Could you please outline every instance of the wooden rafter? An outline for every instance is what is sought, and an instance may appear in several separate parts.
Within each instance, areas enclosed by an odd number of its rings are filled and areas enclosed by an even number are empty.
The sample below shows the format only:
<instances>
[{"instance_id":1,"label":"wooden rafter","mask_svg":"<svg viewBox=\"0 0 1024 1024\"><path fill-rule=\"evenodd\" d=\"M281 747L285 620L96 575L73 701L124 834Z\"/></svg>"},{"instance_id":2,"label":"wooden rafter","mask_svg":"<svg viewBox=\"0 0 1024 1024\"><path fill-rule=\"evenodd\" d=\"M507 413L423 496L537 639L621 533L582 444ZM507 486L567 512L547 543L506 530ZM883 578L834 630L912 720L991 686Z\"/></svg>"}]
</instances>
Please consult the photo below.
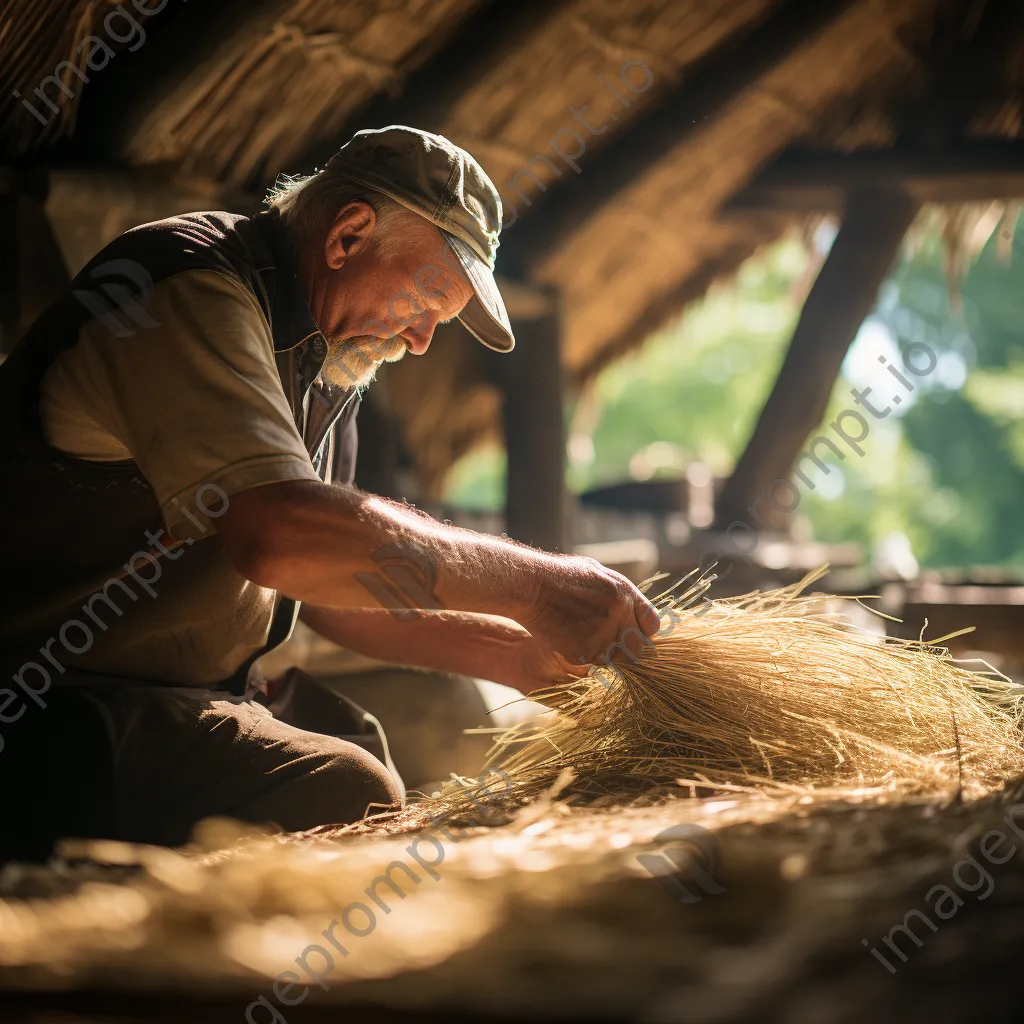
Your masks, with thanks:
<instances>
[{"instance_id":1,"label":"wooden rafter","mask_svg":"<svg viewBox=\"0 0 1024 1024\"><path fill-rule=\"evenodd\" d=\"M774 525L781 523L782 513L793 505L792 484L785 483L806 440L821 421L842 362L863 321L870 314L880 288L893 263L905 233L921 205L906 194L869 191L851 197L841 229L807 299L781 370L748 444L717 502L717 523L724 528L737 521ZM812 444L811 458L821 458Z\"/></svg>"},{"instance_id":2,"label":"wooden rafter","mask_svg":"<svg viewBox=\"0 0 1024 1024\"><path fill-rule=\"evenodd\" d=\"M958 143L939 150L912 146L857 151L849 154L790 150L727 204L726 211L773 210L801 212L837 212L842 210L850 190L868 188L905 190L920 201L943 203L1024 197L1024 143L997 141Z\"/></svg>"}]
</instances>

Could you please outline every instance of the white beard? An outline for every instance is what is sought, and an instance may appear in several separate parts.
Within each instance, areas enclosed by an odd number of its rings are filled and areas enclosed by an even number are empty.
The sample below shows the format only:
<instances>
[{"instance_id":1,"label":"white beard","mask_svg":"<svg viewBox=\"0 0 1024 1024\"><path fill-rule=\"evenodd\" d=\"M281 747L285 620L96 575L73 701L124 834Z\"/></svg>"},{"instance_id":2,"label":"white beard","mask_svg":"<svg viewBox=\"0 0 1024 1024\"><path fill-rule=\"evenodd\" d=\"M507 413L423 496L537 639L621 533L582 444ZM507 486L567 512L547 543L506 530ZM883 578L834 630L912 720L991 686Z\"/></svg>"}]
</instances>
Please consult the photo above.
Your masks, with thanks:
<instances>
[{"instance_id":1,"label":"white beard","mask_svg":"<svg viewBox=\"0 0 1024 1024\"><path fill-rule=\"evenodd\" d=\"M369 336L361 336L340 342L329 343L327 359L322 370L323 377L330 383L341 388L363 387L373 380L377 370L382 362L398 362L407 352L407 344L398 336L386 339Z\"/></svg>"}]
</instances>

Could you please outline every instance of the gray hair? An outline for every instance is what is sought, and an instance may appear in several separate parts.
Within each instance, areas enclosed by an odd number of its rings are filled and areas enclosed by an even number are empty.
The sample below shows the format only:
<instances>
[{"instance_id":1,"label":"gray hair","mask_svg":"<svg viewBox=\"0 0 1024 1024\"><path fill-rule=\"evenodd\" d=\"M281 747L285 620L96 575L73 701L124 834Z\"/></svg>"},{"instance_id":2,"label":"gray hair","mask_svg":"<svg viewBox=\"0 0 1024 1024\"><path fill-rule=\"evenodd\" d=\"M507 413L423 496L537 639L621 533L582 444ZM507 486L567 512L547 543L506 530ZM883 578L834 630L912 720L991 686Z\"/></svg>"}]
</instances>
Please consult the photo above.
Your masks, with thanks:
<instances>
[{"instance_id":1,"label":"gray hair","mask_svg":"<svg viewBox=\"0 0 1024 1024\"><path fill-rule=\"evenodd\" d=\"M373 208L377 218L373 241L378 254L385 260L392 258L403 247L404 241L396 227L405 214L416 215L390 197L337 174L320 171L308 176L281 176L268 194L265 202L269 209L276 209L297 238L304 240L323 236L338 213L346 204L357 201L366 203Z\"/></svg>"}]
</instances>

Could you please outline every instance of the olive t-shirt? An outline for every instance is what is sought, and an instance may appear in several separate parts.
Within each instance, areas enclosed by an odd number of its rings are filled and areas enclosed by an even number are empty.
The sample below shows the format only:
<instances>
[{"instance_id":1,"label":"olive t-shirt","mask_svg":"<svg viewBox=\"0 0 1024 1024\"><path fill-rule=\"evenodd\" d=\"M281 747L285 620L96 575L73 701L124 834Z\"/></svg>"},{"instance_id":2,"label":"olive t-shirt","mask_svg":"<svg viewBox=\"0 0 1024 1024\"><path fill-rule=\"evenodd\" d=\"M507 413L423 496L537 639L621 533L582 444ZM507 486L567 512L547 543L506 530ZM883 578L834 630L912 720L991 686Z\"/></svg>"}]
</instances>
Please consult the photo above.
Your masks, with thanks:
<instances>
[{"instance_id":1,"label":"olive t-shirt","mask_svg":"<svg viewBox=\"0 0 1024 1024\"><path fill-rule=\"evenodd\" d=\"M157 597L128 604L116 630L98 635L92 649L75 663L92 671L201 686L224 679L265 643L279 595L236 574L218 545L191 546L191 541L216 530L216 520L197 510L196 494L208 484L230 496L246 489L284 480L318 479L286 399L275 362L271 329L254 296L236 279L216 271L200 270L177 274L157 283L146 305L147 326L124 338L112 332L99 317L83 325L77 345L58 356L44 378L40 402L46 442L79 459L106 462L134 459L157 495L170 536L183 543L165 560ZM199 519L198 527L184 515L183 508Z\"/></svg>"}]
</instances>

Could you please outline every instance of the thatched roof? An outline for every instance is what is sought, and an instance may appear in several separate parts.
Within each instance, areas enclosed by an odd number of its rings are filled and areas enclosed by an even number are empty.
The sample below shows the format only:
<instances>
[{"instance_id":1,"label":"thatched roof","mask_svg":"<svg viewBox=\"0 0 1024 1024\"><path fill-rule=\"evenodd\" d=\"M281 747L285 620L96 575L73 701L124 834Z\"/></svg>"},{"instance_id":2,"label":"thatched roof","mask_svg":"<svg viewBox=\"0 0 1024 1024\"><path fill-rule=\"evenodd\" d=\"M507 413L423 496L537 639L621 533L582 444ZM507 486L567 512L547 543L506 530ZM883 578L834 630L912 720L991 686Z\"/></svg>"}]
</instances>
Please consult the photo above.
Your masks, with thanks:
<instances>
[{"instance_id":1,"label":"thatched roof","mask_svg":"<svg viewBox=\"0 0 1024 1024\"><path fill-rule=\"evenodd\" d=\"M730 210L726 205L775 159L795 145L838 151L892 146L910 100L933 90L982 5L961 0L590 0L509 3L474 0L299 0L293 2L226 3L203 15L174 0L144 23L145 44L109 42L117 55L85 85L66 72L73 98L50 90L64 110L45 128L11 96L14 88L27 96L63 55L71 56L91 25L100 36L112 4L88 0L8 0L0 15L0 91L7 148L14 154L75 165L87 159L123 169L161 167L168 175L198 183L208 207L211 187L238 206L281 172L307 170L356 129L402 120L444 133L476 155L510 203L498 271L561 290L565 313L563 360L570 380L579 384L636 344L803 215L788 209ZM455 328L440 337L431 358L388 368L386 386L428 490L466 446L497 427L498 396L484 362ZM1016 139L1021 128L1022 47L1007 46L1002 88L974 117L975 135ZM573 158L578 147L570 128L586 143L575 172L552 148L552 140Z\"/></svg>"}]
</instances>

